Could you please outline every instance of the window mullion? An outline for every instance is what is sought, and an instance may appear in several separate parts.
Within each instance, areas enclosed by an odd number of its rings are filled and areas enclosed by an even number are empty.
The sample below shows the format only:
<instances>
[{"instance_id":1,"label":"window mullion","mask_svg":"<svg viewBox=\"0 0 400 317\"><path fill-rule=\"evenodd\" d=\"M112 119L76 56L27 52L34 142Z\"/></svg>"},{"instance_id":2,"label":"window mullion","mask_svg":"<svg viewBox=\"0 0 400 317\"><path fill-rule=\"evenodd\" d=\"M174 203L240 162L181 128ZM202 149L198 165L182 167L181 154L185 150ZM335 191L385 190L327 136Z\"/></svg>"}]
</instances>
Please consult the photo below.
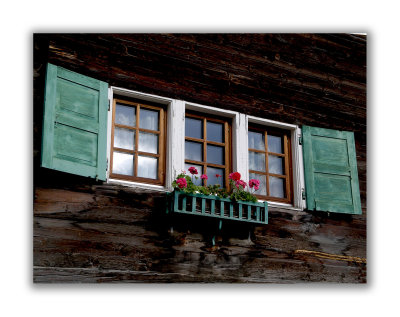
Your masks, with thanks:
<instances>
[{"instance_id":1,"label":"window mullion","mask_svg":"<svg viewBox=\"0 0 400 317\"><path fill-rule=\"evenodd\" d=\"M266 177L267 195L268 196L270 196L270 192L269 177L269 169L268 162L269 164L268 155L268 135L266 130L264 133L265 139L264 137L265 147L265 154L266 174L267 172Z\"/></svg>"},{"instance_id":2,"label":"window mullion","mask_svg":"<svg viewBox=\"0 0 400 317\"><path fill-rule=\"evenodd\" d=\"M225 146L224 144L225 152L224 163L225 167L225 171L224 175L225 179L225 186L228 190L229 188L229 183L228 179L229 169L231 165L230 163L230 159L229 142L228 143L229 137L229 127L227 122L225 122L224 125L224 138Z\"/></svg>"},{"instance_id":3,"label":"window mullion","mask_svg":"<svg viewBox=\"0 0 400 317\"><path fill-rule=\"evenodd\" d=\"M285 173L286 179L285 177L286 187L286 193L285 198L287 198L291 197L290 187L289 176L289 162L288 143L288 139L286 134L284 134L284 152L285 156L284 160L285 168Z\"/></svg>"},{"instance_id":4,"label":"window mullion","mask_svg":"<svg viewBox=\"0 0 400 317\"><path fill-rule=\"evenodd\" d=\"M233 137L232 144L232 156L233 160L232 165L233 171L239 172L242 176L242 178L248 180L249 178L249 157L248 136L248 132L247 115L243 114L239 114L233 121L232 136Z\"/></svg>"},{"instance_id":5,"label":"window mullion","mask_svg":"<svg viewBox=\"0 0 400 317\"><path fill-rule=\"evenodd\" d=\"M160 108L159 115L159 131L160 131L158 143L158 152L159 156L158 163L158 170L157 168L158 178L163 183L164 183L165 175L164 170L165 166L165 162L164 157L165 157L164 153L165 147L165 139L164 130L165 130L164 126L166 118L165 117L164 110Z\"/></svg>"},{"instance_id":6,"label":"window mullion","mask_svg":"<svg viewBox=\"0 0 400 317\"><path fill-rule=\"evenodd\" d=\"M137 105L136 110L136 126L135 141L135 145L134 164L134 176L137 177L138 155L138 149L139 131L139 125L140 119L139 121L140 113L140 107L141 106Z\"/></svg>"},{"instance_id":7,"label":"window mullion","mask_svg":"<svg viewBox=\"0 0 400 317\"><path fill-rule=\"evenodd\" d=\"M207 124L206 119L203 119L203 137L204 141L203 146L203 162L205 163L205 167L207 164L207 132L206 128Z\"/></svg>"}]
</instances>

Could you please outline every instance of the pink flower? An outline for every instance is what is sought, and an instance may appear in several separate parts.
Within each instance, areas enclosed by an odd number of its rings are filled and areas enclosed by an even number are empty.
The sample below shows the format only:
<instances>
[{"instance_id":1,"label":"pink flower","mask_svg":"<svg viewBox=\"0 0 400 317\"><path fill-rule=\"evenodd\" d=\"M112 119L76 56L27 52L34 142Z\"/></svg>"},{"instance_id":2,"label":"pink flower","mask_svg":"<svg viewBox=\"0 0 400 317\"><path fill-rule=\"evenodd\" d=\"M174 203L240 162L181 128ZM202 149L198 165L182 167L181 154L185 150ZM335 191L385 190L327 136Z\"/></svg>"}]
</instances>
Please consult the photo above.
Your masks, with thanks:
<instances>
[{"instance_id":1,"label":"pink flower","mask_svg":"<svg viewBox=\"0 0 400 317\"><path fill-rule=\"evenodd\" d=\"M252 188L254 187L255 190L258 190L259 188L260 183L259 180L255 179L250 179L249 182L249 187Z\"/></svg>"},{"instance_id":2,"label":"pink flower","mask_svg":"<svg viewBox=\"0 0 400 317\"><path fill-rule=\"evenodd\" d=\"M186 188L187 186L187 182L185 178L180 178L176 180L176 182L178 185L178 187L182 189L182 188Z\"/></svg>"},{"instance_id":3,"label":"pink flower","mask_svg":"<svg viewBox=\"0 0 400 317\"><path fill-rule=\"evenodd\" d=\"M243 181L239 179L240 180L237 180L235 184L238 189L239 189L239 186L242 186L243 188L243 189L247 186L246 182Z\"/></svg>"},{"instance_id":4,"label":"pink flower","mask_svg":"<svg viewBox=\"0 0 400 317\"><path fill-rule=\"evenodd\" d=\"M198 174L198 172L196 168L195 167L191 167L188 169L191 174L193 175Z\"/></svg>"},{"instance_id":5,"label":"pink flower","mask_svg":"<svg viewBox=\"0 0 400 317\"><path fill-rule=\"evenodd\" d=\"M206 179L207 181L208 177L206 174L203 174L203 176L202 174L200 178L202 179Z\"/></svg>"},{"instance_id":6,"label":"pink flower","mask_svg":"<svg viewBox=\"0 0 400 317\"><path fill-rule=\"evenodd\" d=\"M218 174L214 175L218 178L223 176L222 175Z\"/></svg>"},{"instance_id":7,"label":"pink flower","mask_svg":"<svg viewBox=\"0 0 400 317\"><path fill-rule=\"evenodd\" d=\"M230 173L229 176L229 178L233 180L233 181L237 181L240 180L241 176L242 175L238 172L233 172L235 173Z\"/></svg>"}]
</instances>

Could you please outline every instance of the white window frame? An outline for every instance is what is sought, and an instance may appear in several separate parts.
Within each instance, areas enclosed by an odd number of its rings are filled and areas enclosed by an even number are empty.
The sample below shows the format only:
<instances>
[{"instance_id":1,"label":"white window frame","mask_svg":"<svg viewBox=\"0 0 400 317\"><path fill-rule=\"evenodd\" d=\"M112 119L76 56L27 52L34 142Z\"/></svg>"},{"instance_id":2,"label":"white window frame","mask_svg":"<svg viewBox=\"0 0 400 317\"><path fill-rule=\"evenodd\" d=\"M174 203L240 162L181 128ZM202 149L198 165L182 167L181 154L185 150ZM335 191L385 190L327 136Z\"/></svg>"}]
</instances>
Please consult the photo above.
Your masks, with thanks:
<instances>
[{"instance_id":1,"label":"white window frame","mask_svg":"<svg viewBox=\"0 0 400 317\"><path fill-rule=\"evenodd\" d=\"M172 165L174 161L171 156L172 150L169 137L167 138L166 147L166 169L165 186L148 184L130 181L119 180L110 178L110 169L111 141L112 117L114 102L113 103L114 96L124 96L152 102L167 106L167 135L173 136L172 135L169 130L172 124L170 121L170 113L173 113L174 104L178 101L173 99L131 90L113 86L111 86L108 91L109 107L107 122L107 183L115 184L146 189L160 191L169 191L170 189L167 185L170 181L170 177L169 173L172 169Z\"/></svg>"},{"instance_id":2,"label":"white window frame","mask_svg":"<svg viewBox=\"0 0 400 317\"><path fill-rule=\"evenodd\" d=\"M304 173L302 147L300 143L301 133L301 129L296 125L284 123L262 118L247 115L237 112L180 100L143 93L113 86L109 87L109 103L107 135L107 183L159 191L173 191L172 183L176 176L184 170L185 162L184 154L185 146L185 114L186 110L194 111L206 114L210 114L232 119L232 168L241 174L243 179L248 181L249 177L248 144L248 128L249 124L255 124L267 127L273 127L290 131L291 136L292 152L293 187L294 195L293 204L290 204L268 201L268 204L272 209L297 211L306 209L305 201L302 196L305 188L304 181ZM132 97L140 100L153 102L167 106L167 126L166 149L166 170L165 185L156 185L113 179L109 176L110 166L112 117L113 109L113 100L115 95L120 96Z\"/></svg>"},{"instance_id":3,"label":"white window frame","mask_svg":"<svg viewBox=\"0 0 400 317\"><path fill-rule=\"evenodd\" d=\"M203 105L189 102L185 102L185 111L189 110L198 112L202 114L208 114L215 115L219 117L229 118L232 119L232 145L231 143L232 151L232 167L234 171L242 172L241 155L241 146L244 146L240 141L241 137L239 134L241 123L244 123L243 117L241 122L240 118L244 115L234 111L232 111ZM185 137L183 132L183 152L184 148ZM183 121L183 126L182 131L185 131L185 124ZM184 159L183 160L182 170L184 170ZM184 152L182 157L184 158Z\"/></svg>"}]
</instances>

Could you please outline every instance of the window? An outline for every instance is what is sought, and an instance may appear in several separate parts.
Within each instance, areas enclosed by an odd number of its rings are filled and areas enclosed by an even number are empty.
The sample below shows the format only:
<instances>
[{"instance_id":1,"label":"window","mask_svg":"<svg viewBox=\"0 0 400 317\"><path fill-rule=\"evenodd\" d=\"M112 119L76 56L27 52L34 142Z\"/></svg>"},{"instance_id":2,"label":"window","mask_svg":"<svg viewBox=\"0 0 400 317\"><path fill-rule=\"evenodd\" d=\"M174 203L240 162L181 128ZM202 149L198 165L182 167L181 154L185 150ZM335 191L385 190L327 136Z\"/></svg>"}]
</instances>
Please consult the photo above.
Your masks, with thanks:
<instances>
[{"instance_id":1,"label":"window","mask_svg":"<svg viewBox=\"0 0 400 317\"><path fill-rule=\"evenodd\" d=\"M248 133L248 149L249 171L249 179L258 179L260 182L260 188L256 193L259 198L279 202L288 203L292 203L292 179L290 135L288 131L276 129L269 127L264 127L250 126Z\"/></svg>"},{"instance_id":2,"label":"window","mask_svg":"<svg viewBox=\"0 0 400 317\"><path fill-rule=\"evenodd\" d=\"M188 112L185 114L185 170L187 171L190 166L195 166L199 173L208 175L208 180L198 178L195 182L196 185L210 185L218 184L225 188L229 184L228 177L230 170L230 159L231 155L230 150L230 129L228 121L210 116L205 116ZM216 175L222 175L218 178Z\"/></svg>"},{"instance_id":3,"label":"window","mask_svg":"<svg viewBox=\"0 0 400 317\"><path fill-rule=\"evenodd\" d=\"M165 164L164 160L165 146L165 113L163 107L151 104L122 99L114 99L112 119L110 166L110 177L113 178L131 181L135 181L161 185L164 184L165 174Z\"/></svg>"},{"instance_id":4,"label":"window","mask_svg":"<svg viewBox=\"0 0 400 317\"><path fill-rule=\"evenodd\" d=\"M170 190L173 179L184 169L195 165L201 174L208 174L208 180L197 179L205 185L218 184L227 188L229 172L233 170L241 173L243 179L259 178L261 185L257 197L267 201L270 206L299 210L306 209L356 214L361 214L354 133L304 126L301 131L297 125L283 123L230 111L142 93L116 87L109 88L107 83L48 63L46 78L41 161L41 166L47 168L104 181L115 181L128 185L138 186L165 191ZM112 107L107 103L112 99Z\"/></svg>"}]
</instances>

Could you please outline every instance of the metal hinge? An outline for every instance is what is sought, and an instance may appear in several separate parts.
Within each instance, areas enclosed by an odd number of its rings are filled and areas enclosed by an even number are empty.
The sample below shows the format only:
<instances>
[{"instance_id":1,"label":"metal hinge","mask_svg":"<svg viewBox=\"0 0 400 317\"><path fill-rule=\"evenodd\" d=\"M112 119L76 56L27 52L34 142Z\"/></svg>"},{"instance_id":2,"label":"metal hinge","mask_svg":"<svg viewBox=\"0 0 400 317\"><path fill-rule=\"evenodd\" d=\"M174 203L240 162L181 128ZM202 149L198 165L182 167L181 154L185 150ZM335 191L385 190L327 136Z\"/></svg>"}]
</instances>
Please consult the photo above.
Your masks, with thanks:
<instances>
[{"instance_id":1,"label":"metal hinge","mask_svg":"<svg viewBox=\"0 0 400 317\"><path fill-rule=\"evenodd\" d=\"M299 136L299 145L302 145L302 136Z\"/></svg>"},{"instance_id":2,"label":"metal hinge","mask_svg":"<svg viewBox=\"0 0 400 317\"><path fill-rule=\"evenodd\" d=\"M106 164L106 171L108 171L108 159L107 157Z\"/></svg>"},{"instance_id":3,"label":"metal hinge","mask_svg":"<svg viewBox=\"0 0 400 317\"><path fill-rule=\"evenodd\" d=\"M306 200L306 194L304 189L302 189L302 199L305 200Z\"/></svg>"},{"instance_id":4,"label":"metal hinge","mask_svg":"<svg viewBox=\"0 0 400 317\"><path fill-rule=\"evenodd\" d=\"M111 107L112 96L113 96L112 90L109 86L108 91L108 111L110 111Z\"/></svg>"}]
</instances>

